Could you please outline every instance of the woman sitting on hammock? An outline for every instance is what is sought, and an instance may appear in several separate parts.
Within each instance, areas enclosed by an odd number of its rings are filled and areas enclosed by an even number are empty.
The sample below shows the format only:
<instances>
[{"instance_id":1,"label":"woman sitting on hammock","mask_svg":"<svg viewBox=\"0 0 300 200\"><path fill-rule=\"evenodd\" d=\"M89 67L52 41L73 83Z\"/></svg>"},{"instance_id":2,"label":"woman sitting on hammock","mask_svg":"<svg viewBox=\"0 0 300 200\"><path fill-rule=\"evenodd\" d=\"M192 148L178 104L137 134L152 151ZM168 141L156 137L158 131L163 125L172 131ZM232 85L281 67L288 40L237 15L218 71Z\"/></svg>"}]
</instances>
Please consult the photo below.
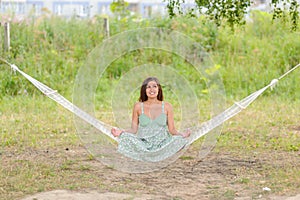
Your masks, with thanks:
<instances>
[{"instance_id":1,"label":"woman sitting on hammock","mask_svg":"<svg viewBox=\"0 0 300 200\"><path fill-rule=\"evenodd\" d=\"M173 112L171 104L163 101L163 92L160 84L157 78L153 77L148 77L143 83L140 90L140 96L139 101L134 106L132 116L132 124L130 129L124 130L114 128L110 131L115 137L119 137L118 151L126 156L137 160L155 162L162 160L171 156L184 147L187 143L186 137L190 136L190 131L179 133L176 129L174 123Z\"/></svg>"}]
</instances>

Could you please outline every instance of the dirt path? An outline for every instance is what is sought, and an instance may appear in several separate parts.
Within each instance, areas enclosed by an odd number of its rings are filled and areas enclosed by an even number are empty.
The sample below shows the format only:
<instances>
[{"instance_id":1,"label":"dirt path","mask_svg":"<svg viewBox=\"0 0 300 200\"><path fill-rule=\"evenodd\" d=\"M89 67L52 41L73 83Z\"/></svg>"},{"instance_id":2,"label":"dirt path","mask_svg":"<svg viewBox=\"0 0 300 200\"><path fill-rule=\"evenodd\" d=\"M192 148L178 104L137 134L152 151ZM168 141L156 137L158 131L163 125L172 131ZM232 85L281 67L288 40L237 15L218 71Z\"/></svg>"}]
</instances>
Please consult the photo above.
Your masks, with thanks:
<instances>
[{"instance_id":1,"label":"dirt path","mask_svg":"<svg viewBox=\"0 0 300 200\"><path fill-rule=\"evenodd\" d=\"M92 190L79 192L63 190L54 190L56 191L51 191L37 194L29 197L24 198L21 200L98 200L96 199L103 200L126 200L130 199L137 200L146 200L169 199L166 197L162 196L145 194L139 195L126 194L114 193L106 192L108 193L102 193L95 191ZM274 196L272 197L262 198L260 199L279 200L299 200L300 198L300 193L299 195L291 197L279 197ZM252 199L249 197L243 197L239 198L234 198L237 200L245 200Z\"/></svg>"},{"instance_id":2,"label":"dirt path","mask_svg":"<svg viewBox=\"0 0 300 200\"><path fill-rule=\"evenodd\" d=\"M286 162L277 158L283 156L273 157L273 160L260 154L257 158L245 155L241 157L227 153L221 153L211 152L205 160L199 161L193 159L187 160L180 159L166 168L151 173L137 174L130 174L121 172L110 168L95 160L86 160L87 155L82 147L68 152L69 159L76 157L82 158L80 164L82 165L87 164L91 167L90 172L96 179L100 179L105 188L84 188L72 190L66 190L63 188L58 188L44 193L40 193L30 196L22 197L22 200L61 200L118 199L188 199L212 200L210 199L227 200L231 199L240 200L260 199L271 200L296 200L300 199L300 194L294 193L284 193L273 192L273 188L269 185L263 174L263 166L266 164L273 164L277 166ZM284 158L293 162L299 163L299 158L292 155L284 155ZM83 173L74 171L74 177ZM45 160L51 161L41 155ZM23 155L28 159L29 155ZM35 154L34 159L38 159ZM114 188L123 188L118 190Z\"/></svg>"},{"instance_id":3,"label":"dirt path","mask_svg":"<svg viewBox=\"0 0 300 200\"><path fill-rule=\"evenodd\" d=\"M51 191L37 194L23 199L21 200L99 200L97 199L104 200L124 200L133 199L138 200L138 199L142 200L153 199L159 199L164 198L160 196L148 195L147 194L141 195L137 195L137 196L129 194L111 193L109 192L105 193L101 193L97 191L89 190L91 191L83 191L79 192L63 190L54 190L56 191Z\"/></svg>"}]
</instances>

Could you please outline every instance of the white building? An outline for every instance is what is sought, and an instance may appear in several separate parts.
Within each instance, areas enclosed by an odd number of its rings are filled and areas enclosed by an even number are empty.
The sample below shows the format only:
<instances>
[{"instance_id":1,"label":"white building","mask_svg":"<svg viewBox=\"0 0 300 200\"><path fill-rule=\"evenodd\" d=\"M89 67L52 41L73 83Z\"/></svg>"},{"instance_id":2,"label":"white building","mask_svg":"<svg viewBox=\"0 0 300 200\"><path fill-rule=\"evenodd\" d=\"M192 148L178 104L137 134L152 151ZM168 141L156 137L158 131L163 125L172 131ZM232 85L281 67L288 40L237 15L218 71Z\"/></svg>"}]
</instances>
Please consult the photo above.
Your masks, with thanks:
<instances>
[{"instance_id":1,"label":"white building","mask_svg":"<svg viewBox=\"0 0 300 200\"><path fill-rule=\"evenodd\" d=\"M114 1L112 0L47 0L0 0L0 14L12 14L16 16L25 16L29 14L39 16L46 12L65 17L77 16L83 18L93 17L95 15L112 15L110 8L110 4ZM163 16L167 14L166 1L162 0L124 0L129 3L128 10L129 8L130 12L138 14L143 17L148 17L160 15ZM271 0L254 0L253 6L252 8L266 11L270 11L270 4ZM194 0L185 0L185 2L182 6L185 8L194 7ZM300 3L300 0L297 1Z\"/></svg>"},{"instance_id":2,"label":"white building","mask_svg":"<svg viewBox=\"0 0 300 200\"><path fill-rule=\"evenodd\" d=\"M110 8L110 4L114 1L112 0L51 0L0 0L0 14L12 14L16 16L25 16L29 14L39 16L45 12L49 12L56 15L67 17L76 16L85 18L94 16L95 15L112 15ZM167 11L166 7L167 3L162 0L124 0L129 3L128 9L133 13L139 14L143 17L149 17L157 15L166 15ZM189 0L185 2L185 6L189 7L194 5L193 1Z\"/></svg>"}]
</instances>

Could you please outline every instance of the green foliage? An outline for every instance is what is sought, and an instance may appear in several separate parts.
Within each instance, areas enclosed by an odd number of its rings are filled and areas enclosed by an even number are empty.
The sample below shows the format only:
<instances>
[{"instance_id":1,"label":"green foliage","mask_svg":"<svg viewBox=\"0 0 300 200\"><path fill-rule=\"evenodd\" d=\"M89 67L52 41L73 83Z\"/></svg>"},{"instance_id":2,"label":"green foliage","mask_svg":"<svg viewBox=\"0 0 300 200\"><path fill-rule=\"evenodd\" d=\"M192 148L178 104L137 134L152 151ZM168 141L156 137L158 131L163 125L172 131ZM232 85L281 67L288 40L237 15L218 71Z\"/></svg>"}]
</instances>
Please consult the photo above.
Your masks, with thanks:
<instances>
[{"instance_id":1,"label":"green foliage","mask_svg":"<svg viewBox=\"0 0 300 200\"><path fill-rule=\"evenodd\" d=\"M170 17L172 18L176 16L178 12L179 16L180 15L184 14L183 13L181 6L182 3L184 3L184 0L168 0L167 9Z\"/></svg>"},{"instance_id":2,"label":"green foliage","mask_svg":"<svg viewBox=\"0 0 300 200\"><path fill-rule=\"evenodd\" d=\"M232 1L217 0L211 1L195 0L196 3L199 9L207 9L206 14L210 17L208 18L212 19L219 27L224 20L233 30L235 25L238 25L245 24L245 19L244 17L247 12L248 7L249 8L251 1L249 0L230 0Z\"/></svg>"},{"instance_id":3,"label":"green foliage","mask_svg":"<svg viewBox=\"0 0 300 200\"><path fill-rule=\"evenodd\" d=\"M9 53L5 53L5 58L11 62L19 66L20 68L39 80L64 93L68 90L71 91L73 82L79 66L89 51L99 43L104 37L102 29L102 25L100 20L96 19L92 21L82 21L74 19L67 20L55 17L49 18L41 18L31 22L11 23L11 49ZM5 70L7 66L1 65L1 70L0 75L1 79L0 92L3 95L7 94L12 95L23 92L26 88L27 93L32 93L36 90L26 81L22 77L12 75Z\"/></svg>"},{"instance_id":4,"label":"green foliage","mask_svg":"<svg viewBox=\"0 0 300 200\"><path fill-rule=\"evenodd\" d=\"M128 9L129 3L123 0L116 0L118 1L113 1L110 6L110 10L111 8L112 13L116 14L119 18L123 18L128 15L129 15L129 11Z\"/></svg>"},{"instance_id":5,"label":"green foliage","mask_svg":"<svg viewBox=\"0 0 300 200\"><path fill-rule=\"evenodd\" d=\"M169 16L172 18L178 15L197 16L197 12L201 15L205 16L212 20L219 26L223 24L228 25L232 30L237 26L246 24L245 17L248 13L253 1L249 0L231 0L227 1L221 0L215 0L211 1L207 0L195 0L195 7L190 9L189 11L183 12L182 4L186 1L182 0L167 0L168 4L167 5ZM299 23L299 4L297 0L272 0L271 5L273 9L271 12L273 13L273 19L281 18L284 21L289 21L290 23L291 30L296 31Z\"/></svg>"},{"instance_id":6,"label":"green foliage","mask_svg":"<svg viewBox=\"0 0 300 200\"><path fill-rule=\"evenodd\" d=\"M9 199L21 198L21 195L57 188L67 187L73 189L99 186L109 191L100 180L92 177L100 177L98 168L92 169L85 161L94 159L92 155L83 155L82 163L75 159L60 159L73 154L60 151L68 147L77 148L82 145L77 138L75 128L72 124L73 115L45 97L21 75L16 75L5 65L0 63L0 123L1 129L0 140L1 154L8 153L4 165L0 165L0 176L4 182L3 197ZM221 74L230 103L252 93L269 83L273 78L277 78L300 61L300 46L299 33L290 31L288 25L280 20L272 20L272 14L257 11L250 13L253 21L232 31L230 27L217 27L215 23L203 17L197 18L178 17L163 19L159 18L136 21L132 18L110 20L111 35L132 29L147 27L159 27L181 32L202 45L205 50L209 52L215 64L215 69ZM226 126L215 149L226 153L224 160L235 155L231 152L239 152L237 160L253 158L253 152L259 161L258 171L262 179L246 174L237 177L236 181L250 188L266 186L260 180L272 183L272 191L282 187L284 192L299 191L299 170L288 156L296 158L299 153L300 145L299 127L300 69L298 69L280 81L274 91L269 91L258 101ZM105 39L102 18L98 16L90 20L67 20L55 17L35 19L35 21L15 23L11 23L11 51L7 53L1 52L1 56L35 78L57 90L69 99L73 89L73 83L79 67L83 64L90 51ZM107 123L111 114L106 106L110 106L109 98L120 77L133 67L148 63L159 63L172 66L175 70L186 78L201 98L201 114L207 115L209 104L204 97L206 87L205 82L190 64L178 56L159 50L146 49L131 52L114 61L107 69L99 82L95 98L100 104L96 105L97 115ZM235 192L227 188L216 199L225 198L232 199ZM270 157L274 161L281 161L282 166L268 161ZM182 160L189 162L194 157L186 156ZM82 180L74 185L74 177ZM164 91L171 93L165 85ZM217 185L209 186L219 190ZM42 156L37 160L36 153ZM11 151L15 156L9 156ZM2 26L0 39L3 34ZM244 169L244 165L237 164ZM103 110L109 114L104 115Z\"/></svg>"},{"instance_id":7,"label":"green foliage","mask_svg":"<svg viewBox=\"0 0 300 200\"><path fill-rule=\"evenodd\" d=\"M263 12L255 11L257 12L252 13L253 23L249 23L244 29L238 29L233 32L229 30L223 29L219 33L217 51L213 52L215 62L220 63L224 66L225 71L222 71L224 83L228 94L239 92L244 96L268 84L272 79L277 78L292 67L298 64L300 59L296 52L299 51L300 45L299 41L297 38L298 33L291 32L287 29L286 25L279 22L272 23L270 15ZM296 91L298 87L292 82L294 82L298 72L295 72L286 79L289 79L289 84L283 80L278 84L278 88L269 95L280 95L280 93L289 94L289 98L297 98L298 95ZM285 92L283 88L286 88Z\"/></svg>"},{"instance_id":8,"label":"green foliage","mask_svg":"<svg viewBox=\"0 0 300 200\"><path fill-rule=\"evenodd\" d=\"M256 11L249 13L253 22L249 22L242 28L237 28L233 31L228 27L217 27L215 23L202 17L198 18L183 17L169 18L164 19L160 18L137 20L133 18L126 18L126 23L121 22L117 19L110 19L110 30L112 35L128 30L146 27L160 27L181 32L185 34L203 47L205 51L209 52L214 62L219 68L228 96L233 98L246 96L269 83L272 79L278 77L292 67L299 63L300 42L298 33L289 31L287 24L277 21L272 21L272 14ZM104 40L103 19L99 16L89 20L79 20L73 19L67 20L56 17L37 19L31 22L11 23L11 52L3 54L4 58L17 65L24 71L52 88L57 90L69 99L73 89L73 84L78 69L84 62L90 51ZM202 96L207 85L191 65L178 56L162 51L148 49L131 52L114 61L107 69L103 75L102 82L97 90L104 94L97 97L103 103L109 100L104 98L111 94L112 83L116 83L119 78L133 67L149 63L171 65L193 85L198 95ZM4 65L0 65L0 98L8 96L41 94L30 83L21 76L16 76ZM266 95L276 95L291 99L296 99L300 97L300 87L298 83L299 69L281 81L275 91L267 93Z\"/></svg>"},{"instance_id":9,"label":"green foliage","mask_svg":"<svg viewBox=\"0 0 300 200\"><path fill-rule=\"evenodd\" d=\"M230 26L233 30L235 25L245 24L245 19L244 17L251 3L251 0L232 0L228 1L218 0L211 1L207 0L195 0L195 8L190 8L190 10L184 12L182 8L182 4L186 2L183 0L168 0L167 6L169 15L171 18L178 15L197 16L197 11L200 15L204 15L213 21L219 26L224 22Z\"/></svg>"},{"instance_id":10,"label":"green foliage","mask_svg":"<svg viewBox=\"0 0 300 200\"><path fill-rule=\"evenodd\" d=\"M291 25L291 30L296 31L299 23L299 4L297 0L288 0L286 1L272 0L272 5L274 6L273 13L273 20L278 19L282 19L283 22L290 21Z\"/></svg>"}]
</instances>

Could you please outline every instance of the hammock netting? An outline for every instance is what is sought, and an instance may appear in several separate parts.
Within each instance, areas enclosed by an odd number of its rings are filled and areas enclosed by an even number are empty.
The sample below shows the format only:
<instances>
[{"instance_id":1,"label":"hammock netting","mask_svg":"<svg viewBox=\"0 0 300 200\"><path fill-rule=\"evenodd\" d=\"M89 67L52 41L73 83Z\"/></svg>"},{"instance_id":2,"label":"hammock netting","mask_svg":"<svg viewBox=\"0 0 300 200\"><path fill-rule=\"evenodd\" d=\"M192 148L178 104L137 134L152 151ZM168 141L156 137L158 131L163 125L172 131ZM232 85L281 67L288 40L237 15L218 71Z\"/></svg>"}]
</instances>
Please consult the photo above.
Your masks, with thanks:
<instances>
[{"instance_id":1,"label":"hammock netting","mask_svg":"<svg viewBox=\"0 0 300 200\"><path fill-rule=\"evenodd\" d=\"M140 50L153 50L159 52L165 52L175 55L188 63L200 77L205 80L207 89L211 100L211 117L221 113L225 106L225 92L223 84L217 70L208 53L203 50L202 46L182 33L165 29L155 28L143 28L125 32L116 35L106 40L98 47L93 50L88 56L84 66L80 68L76 79L73 97L73 103L95 117L95 92L101 81L99 81L109 66L117 60L132 52ZM93 136L97 131L80 119L75 122L79 134L89 150L97 158L107 165L120 170L128 172L144 172L156 170L166 166L179 158L185 151L189 145L198 138L196 130L201 126L200 122L202 121L198 106L198 99L192 86L188 81L174 66L158 63L154 60L147 59L147 63L140 65L131 67L130 70L123 74L115 87L111 100L111 105L114 116L112 117L116 127L127 129L131 124L131 115L133 103L129 103L133 94L139 90L144 79L150 76L156 76L164 87L173 93L172 98L177 102L179 109L174 109L174 112L180 113L178 129L183 130L190 128L192 132L189 143L185 148L166 159L155 162L143 162L125 157L116 151L116 145L108 144L103 148L103 142L97 142ZM204 156L212 149L214 145L222 127L221 126L213 128L205 138L198 155ZM159 154L168 154L168 148L138 156L140 157L155 157ZM99 141L104 141L99 135Z\"/></svg>"},{"instance_id":2,"label":"hammock netting","mask_svg":"<svg viewBox=\"0 0 300 200\"><path fill-rule=\"evenodd\" d=\"M80 68L76 79L73 96L73 104L54 90L23 72L15 65L6 62L14 70L19 72L44 94L64 107L73 113L75 117L74 120L77 132L89 152L98 160L110 167L123 171L133 173L149 172L155 170L165 167L179 158L191 144L203 137L204 138L200 148L198 157L202 159L209 153L214 146L221 131L223 123L243 110L267 89L275 85L277 81L287 74L285 74L278 79L274 79L271 83L229 107L225 110L225 93L222 81L215 66L208 55L198 43L178 32L156 28L149 28L145 29L139 29L122 33L108 39L90 53L84 66ZM182 130L190 129L192 133L188 140L187 145L179 151L158 162L147 162L129 158L117 152L118 138L112 136L110 132L112 127L127 128L131 123L131 113L133 104L129 103L134 95L138 91L143 80L150 76L156 76L160 81L171 93L180 110L173 111L180 113L178 120L179 121L178 128ZM99 81L110 64L126 54L139 49L152 49L162 51L169 52L178 56L190 63L206 82L207 89L211 100L211 119L201 124L204 119L200 114L198 98L191 84L177 71L171 66L154 63L148 63L133 67L121 77L115 86L111 100L111 104L114 123L109 124L99 120L95 116L95 93L99 85ZM141 156L155 156L168 153L166 149L161 149ZM288 72L288 73L300 66L298 65Z\"/></svg>"}]
</instances>

